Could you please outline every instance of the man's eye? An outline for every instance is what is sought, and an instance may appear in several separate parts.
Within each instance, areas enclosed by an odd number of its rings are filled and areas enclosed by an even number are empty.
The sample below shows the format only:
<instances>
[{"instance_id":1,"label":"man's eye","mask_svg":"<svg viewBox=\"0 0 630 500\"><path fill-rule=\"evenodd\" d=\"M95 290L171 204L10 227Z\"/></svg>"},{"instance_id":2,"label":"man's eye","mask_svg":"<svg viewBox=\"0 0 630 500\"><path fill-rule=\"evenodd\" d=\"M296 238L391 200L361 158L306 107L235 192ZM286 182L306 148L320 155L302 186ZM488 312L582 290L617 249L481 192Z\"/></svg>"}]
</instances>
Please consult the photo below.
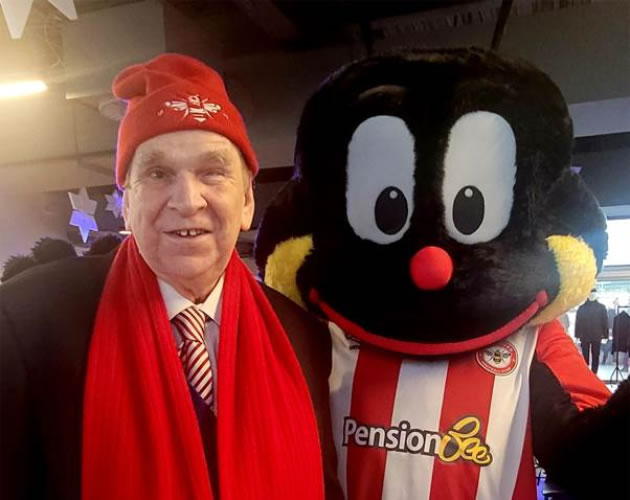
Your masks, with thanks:
<instances>
[{"instance_id":1,"label":"man's eye","mask_svg":"<svg viewBox=\"0 0 630 500\"><path fill-rule=\"evenodd\" d=\"M224 175L222 171L215 169L210 169L212 170L207 170L202 173L202 177L205 179L212 180L218 179Z\"/></svg>"},{"instance_id":2,"label":"man's eye","mask_svg":"<svg viewBox=\"0 0 630 500\"><path fill-rule=\"evenodd\" d=\"M161 180L165 178L166 178L166 172L160 169L154 169L149 172L149 178L150 178L154 180Z\"/></svg>"}]
</instances>

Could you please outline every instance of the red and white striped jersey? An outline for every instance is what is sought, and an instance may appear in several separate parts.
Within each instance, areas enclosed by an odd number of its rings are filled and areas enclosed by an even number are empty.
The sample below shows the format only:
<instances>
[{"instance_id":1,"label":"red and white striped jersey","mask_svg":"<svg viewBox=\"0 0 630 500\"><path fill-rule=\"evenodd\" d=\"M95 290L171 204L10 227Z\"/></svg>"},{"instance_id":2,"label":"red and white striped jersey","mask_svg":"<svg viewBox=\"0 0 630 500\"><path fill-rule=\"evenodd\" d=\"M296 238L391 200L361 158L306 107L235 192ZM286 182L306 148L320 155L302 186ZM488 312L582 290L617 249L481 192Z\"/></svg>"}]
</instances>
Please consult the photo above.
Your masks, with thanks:
<instances>
[{"instance_id":1,"label":"red and white striped jersey","mask_svg":"<svg viewBox=\"0 0 630 500\"><path fill-rule=\"evenodd\" d=\"M535 499L536 495L529 420L529 370L536 346L538 332L536 327L523 328L497 344L479 351L445 358L417 359L373 348L347 337L337 325L329 323L333 344L333 361L330 383L333 432L338 456L339 478L348 500L412 499L417 500L473 500Z\"/></svg>"}]
</instances>

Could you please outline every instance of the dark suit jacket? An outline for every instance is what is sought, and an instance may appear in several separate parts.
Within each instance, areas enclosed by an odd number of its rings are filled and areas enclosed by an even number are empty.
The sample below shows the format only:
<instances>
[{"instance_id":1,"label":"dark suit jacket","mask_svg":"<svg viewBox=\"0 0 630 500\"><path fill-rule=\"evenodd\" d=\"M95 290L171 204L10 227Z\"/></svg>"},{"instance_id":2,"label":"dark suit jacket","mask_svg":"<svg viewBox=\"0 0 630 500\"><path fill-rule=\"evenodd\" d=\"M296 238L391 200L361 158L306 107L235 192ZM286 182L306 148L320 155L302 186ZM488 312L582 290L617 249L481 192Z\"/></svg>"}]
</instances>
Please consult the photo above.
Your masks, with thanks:
<instances>
[{"instance_id":1,"label":"dark suit jacket","mask_svg":"<svg viewBox=\"0 0 630 500\"><path fill-rule=\"evenodd\" d=\"M575 337L585 342L599 342L603 339L608 338L608 314L605 306L596 300L587 300L584 304L579 307L576 316Z\"/></svg>"},{"instance_id":2,"label":"dark suit jacket","mask_svg":"<svg viewBox=\"0 0 630 500\"><path fill-rule=\"evenodd\" d=\"M0 500L48 499L71 500L80 499L82 414L84 382L87 366L87 357L97 306L113 258L109 256L71 258L27 271L0 286ZM326 326L277 293L263 286L268 298L286 330L308 383L316 412L322 445L327 497L332 498L342 497L336 478L336 458L331 432L328 386L331 358L330 338Z\"/></svg>"}]
</instances>

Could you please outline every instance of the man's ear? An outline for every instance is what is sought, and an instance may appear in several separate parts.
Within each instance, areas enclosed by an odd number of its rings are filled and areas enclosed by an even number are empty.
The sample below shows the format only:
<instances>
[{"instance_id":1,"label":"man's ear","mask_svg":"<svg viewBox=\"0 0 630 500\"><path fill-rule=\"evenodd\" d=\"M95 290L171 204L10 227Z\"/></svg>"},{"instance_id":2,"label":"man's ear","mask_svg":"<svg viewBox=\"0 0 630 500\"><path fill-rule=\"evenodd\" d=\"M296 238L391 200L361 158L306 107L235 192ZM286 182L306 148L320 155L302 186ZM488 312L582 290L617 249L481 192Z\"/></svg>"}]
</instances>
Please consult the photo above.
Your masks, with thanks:
<instances>
[{"instance_id":1,"label":"man's ear","mask_svg":"<svg viewBox=\"0 0 630 500\"><path fill-rule=\"evenodd\" d=\"M131 231L129 212L130 208L129 207L130 202L129 201L129 197L128 190L124 189L122 196L123 203L122 204L123 217L126 231Z\"/></svg>"},{"instance_id":2,"label":"man's ear","mask_svg":"<svg viewBox=\"0 0 630 500\"><path fill-rule=\"evenodd\" d=\"M250 179L244 192L244 204L242 212L241 223L241 230L246 231L250 229L253 219L255 207L254 195L253 190L253 180Z\"/></svg>"}]
</instances>

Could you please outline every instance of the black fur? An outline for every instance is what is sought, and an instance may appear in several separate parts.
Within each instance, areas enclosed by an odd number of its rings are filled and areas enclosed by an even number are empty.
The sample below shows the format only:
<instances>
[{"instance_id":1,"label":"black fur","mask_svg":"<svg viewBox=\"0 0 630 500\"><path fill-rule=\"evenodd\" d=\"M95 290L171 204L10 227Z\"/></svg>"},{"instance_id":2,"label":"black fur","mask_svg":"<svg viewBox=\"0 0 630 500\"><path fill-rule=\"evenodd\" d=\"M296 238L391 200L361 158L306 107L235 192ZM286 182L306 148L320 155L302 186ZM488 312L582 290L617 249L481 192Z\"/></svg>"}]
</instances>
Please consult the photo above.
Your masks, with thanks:
<instances>
[{"instance_id":1,"label":"black fur","mask_svg":"<svg viewBox=\"0 0 630 500\"><path fill-rule=\"evenodd\" d=\"M606 218L597 202L580 177L567 170L562 175L550 190L545 203L541 203L541 210L537 217L541 228L547 234L569 235L583 238L594 252L597 260L598 270L601 270L602 264L607 252Z\"/></svg>"},{"instance_id":2,"label":"black fur","mask_svg":"<svg viewBox=\"0 0 630 500\"><path fill-rule=\"evenodd\" d=\"M415 53L373 58L348 65L330 77L306 104L299 127L296 151L296 175L292 189L299 185L300 197L283 194L266 215L274 222L262 225L257 248L257 263L261 268L275 244L286 239L286 233L313 233L315 250L298 274L298 285L305 300L311 288L317 288L321 297L342 315L377 334L400 339L438 342L459 341L480 336L505 324L532 303L538 291L546 291L551 301L558 294L559 278L553 256L544 238L555 233L582 236L594 249L600 266L606 251L605 224L593 195L568 171L572 141L572 125L562 94L546 75L529 64L479 50L454 49L435 53ZM440 191L449 130L460 116L471 111L491 111L508 120L517 140L517 168L514 202L508 226L492 241L467 246L454 240L446 232ZM385 114L402 118L416 139L416 159L414 210L409 231L397 242L383 246L357 237L345 216L346 162L350 138L358 125L370 116ZM409 261L416 251L428 245L438 245L450 254L456 267L450 285L438 291L418 290L409 277Z\"/></svg>"},{"instance_id":3,"label":"black fur","mask_svg":"<svg viewBox=\"0 0 630 500\"><path fill-rule=\"evenodd\" d=\"M272 202L267 208L264 215L264 220L269 220L274 222L261 224L255 243L255 262L264 278L265 264L277 244L290 238L303 236L312 232L312 202L309 198L308 191L303 183L293 178L281 189Z\"/></svg>"},{"instance_id":4,"label":"black fur","mask_svg":"<svg viewBox=\"0 0 630 500\"><path fill-rule=\"evenodd\" d=\"M549 476L568 490L575 499L618 498L630 498L629 458L627 448L630 443L630 422L628 418L628 406L630 402L630 381L623 382L604 406L579 410L548 366L533 358L530 374L530 386L540 388L531 392L531 411L534 453ZM601 477L609 478L602 482Z\"/></svg>"},{"instance_id":5,"label":"black fur","mask_svg":"<svg viewBox=\"0 0 630 500\"><path fill-rule=\"evenodd\" d=\"M545 75L528 64L477 50L451 50L438 53L415 53L370 59L349 65L330 77L307 103L299 128L296 155L296 176L266 213L257 241L257 263L261 269L277 243L296 235L313 234L314 250L297 273L297 284L306 303L313 287L333 309L373 333L405 340L442 342L466 340L487 333L508 322L534 300L537 291L545 290L552 301L559 291L559 274L545 238L552 235L569 235L581 238L593 249L599 268L607 252L606 221L593 195L569 169L572 129L566 106L557 88ZM532 429L534 452L550 476L577 498L599 498L605 491L623 498L628 497L628 458L630 381L622 384L606 405L579 411L550 368L534 357L530 372ZM469 246L456 241L446 233L441 195L443 163L450 128L461 115L475 110L492 111L509 121L516 139L517 170L513 207L507 227L494 240ZM346 216L346 163L349 142L356 127L369 116L386 114L402 118L416 140L414 209L409 229L400 240L383 246L357 237ZM438 245L450 254L456 267L450 285L438 291L422 291L411 282L408 263L416 251L428 245ZM601 477L615 475L602 484Z\"/></svg>"}]
</instances>

